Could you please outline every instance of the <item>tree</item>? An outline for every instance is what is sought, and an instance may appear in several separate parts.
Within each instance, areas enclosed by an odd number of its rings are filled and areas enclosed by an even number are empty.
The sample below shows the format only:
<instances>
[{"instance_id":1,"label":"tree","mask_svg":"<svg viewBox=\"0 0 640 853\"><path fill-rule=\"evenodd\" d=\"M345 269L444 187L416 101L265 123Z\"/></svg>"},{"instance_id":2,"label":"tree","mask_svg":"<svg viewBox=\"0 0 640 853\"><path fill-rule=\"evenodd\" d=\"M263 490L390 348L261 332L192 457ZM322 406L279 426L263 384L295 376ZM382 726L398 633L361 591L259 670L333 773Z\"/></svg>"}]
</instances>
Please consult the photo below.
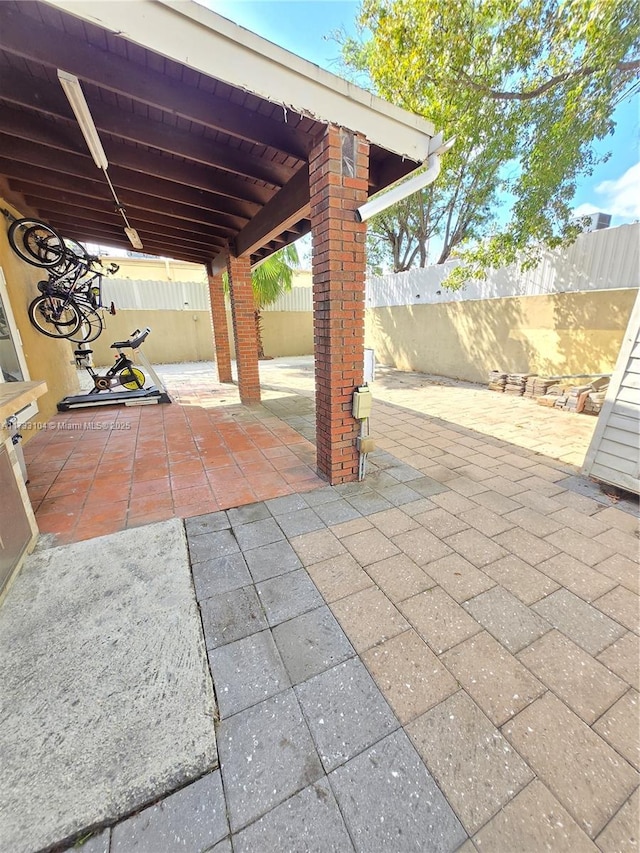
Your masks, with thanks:
<instances>
[{"instance_id":1,"label":"tree","mask_svg":"<svg viewBox=\"0 0 640 853\"><path fill-rule=\"evenodd\" d=\"M612 114L618 103L639 91L640 21L635 4L618 0L462 0L363 0L359 16L360 40L342 38L343 60L353 71L366 73L376 91L392 102L430 118L447 136L456 135L456 145L443 159L443 170L434 184L372 224L372 234L386 241L395 264L441 262L456 255L464 262L448 276L448 286L461 286L467 278L482 276L487 268L517 261L534 266L543 246L553 247L573 240L581 228L572 222L571 205L578 176L590 174L598 161L593 144L613 132Z\"/></svg>"},{"instance_id":2,"label":"tree","mask_svg":"<svg viewBox=\"0 0 640 853\"><path fill-rule=\"evenodd\" d=\"M256 333L258 348L258 357L262 359L266 358L262 340L262 309L272 304L283 294L291 290L294 269L299 263L299 256L295 245L291 244L275 252L252 270L252 285L254 294ZM226 273L223 275L225 290L228 293L228 277Z\"/></svg>"}]
</instances>

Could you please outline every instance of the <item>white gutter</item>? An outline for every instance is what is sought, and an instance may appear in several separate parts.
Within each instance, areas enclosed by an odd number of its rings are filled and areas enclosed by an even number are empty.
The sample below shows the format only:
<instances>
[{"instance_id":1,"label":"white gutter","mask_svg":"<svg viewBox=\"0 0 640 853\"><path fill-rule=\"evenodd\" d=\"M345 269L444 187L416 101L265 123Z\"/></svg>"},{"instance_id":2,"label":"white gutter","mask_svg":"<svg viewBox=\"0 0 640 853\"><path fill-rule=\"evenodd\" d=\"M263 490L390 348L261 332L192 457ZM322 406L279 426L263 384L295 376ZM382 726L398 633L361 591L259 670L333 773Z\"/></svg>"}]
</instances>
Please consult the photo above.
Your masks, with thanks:
<instances>
[{"instance_id":1,"label":"white gutter","mask_svg":"<svg viewBox=\"0 0 640 853\"><path fill-rule=\"evenodd\" d=\"M423 165L407 176L373 197L356 210L356 220L362 222L367 221L370 217L382 212L394 204L423 189L435 181L441 171L441 155L447 152L453 145L455 141L455 137L443 144L441 132L432 141L433 153L428 157L426 170L422 171Z\"/></svg>"},{"instance_id":2,"label":"white gutter","mask_svg":"<svg viewBox=\"0 0 640 853\"><path fill-rule=\"evenodd\" d=\"M125 3L106 0L46 0L50 5L86 21L102 27L116 35L214 78L281 105L285 116L290 111L362 134L372 143L415 162L425 162L435 126L424 118L399 108L281 48L190 0L129 0Z\"/></svg>"}]
</instances>

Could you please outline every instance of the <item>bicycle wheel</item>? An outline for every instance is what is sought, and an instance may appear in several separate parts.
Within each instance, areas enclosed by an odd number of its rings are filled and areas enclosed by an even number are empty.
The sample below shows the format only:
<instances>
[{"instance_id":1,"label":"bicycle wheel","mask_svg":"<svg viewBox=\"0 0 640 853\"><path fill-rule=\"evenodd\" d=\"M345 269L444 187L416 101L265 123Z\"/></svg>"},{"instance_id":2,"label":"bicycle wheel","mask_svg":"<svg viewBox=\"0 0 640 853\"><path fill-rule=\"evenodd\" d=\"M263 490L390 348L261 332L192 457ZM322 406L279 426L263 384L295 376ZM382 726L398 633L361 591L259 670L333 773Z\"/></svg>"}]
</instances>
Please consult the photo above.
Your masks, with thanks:
<instances>
[{"instance_id":1,"label":"bicycle wheel","mask_svg":"<svg viewBox=\"0 0 640 853\"><path fill-rule=\"evenodd\" d=\"M76 305L80 311L81 315L81 322L78 331L68 336L69 340L78 343L89 343L97 339L103 331L104 327L103 321L101 315L94 309L77 302Z\"/></svg>"},{"instance_id":2,"label":"bicycle wheel","mask_svg":"<svg viewBox=\"0 0 640 853\"><path fill-rule=\"evenodd\" d=\"M28 307L28 316L33 326L44 335L54 338L67 338L76 334L81 324L82 316L80 311L74 302L64 297L53 295L42 295L33 300Z\"/></svg>"},{"instance_id":3,"label":"bicycle wheel","mask_svg":"<svg viewBox=\"0 0 640 853\"><path fill-rule=\"evenodd\" d=\"M122 370L119 375L120 384L128 390L139 390L145 387L146 378L144 374L140 369L133 367L129 367Z\"/></svg>"},{"instance_id":4,"label":"bicycle wheel","mask_svg":"<svg viewBox=\"0 0 640 853\"><path fill-rule=\"evenodd\" d=\"M11 223L8 233L8 237L11 247L23 260L32 265L43 268L55 268L64 260L66 252L64 240L54 228L38 220L25 218L15 220Z\"/></svg>"}]
</instances>

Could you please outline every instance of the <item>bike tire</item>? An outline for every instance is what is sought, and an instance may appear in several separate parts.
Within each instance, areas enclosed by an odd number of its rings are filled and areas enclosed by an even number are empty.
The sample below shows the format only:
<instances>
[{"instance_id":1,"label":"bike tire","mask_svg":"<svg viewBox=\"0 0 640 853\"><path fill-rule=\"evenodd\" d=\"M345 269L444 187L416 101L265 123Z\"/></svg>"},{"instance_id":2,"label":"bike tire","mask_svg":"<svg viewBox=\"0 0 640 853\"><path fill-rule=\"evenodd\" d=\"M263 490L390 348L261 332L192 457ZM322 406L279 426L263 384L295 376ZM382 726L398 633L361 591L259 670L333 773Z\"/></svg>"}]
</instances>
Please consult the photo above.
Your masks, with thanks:
<instances>
[{"instance_id":1,"label":"bike tire","mask_svg":"<svg viewBox=\"0 0 640 853\"><path fill-rule=\"evenodd\" d=\"M104 322L99 312L94 309L77 302L75 304L79 309L82 316L81 323L77 333L68 336L70 341L78 343L88 343L92 342L98 338L104 329Z\"/></svg>"},{"instance_id":2,"label":"bike tire","mask_svg":"<svg viewBox=\"0 0 640 853\"><path fill-rule=\"evenodd\" d=\"M69 338L77 333L81 325L82 315L76 304L72 301L56 295L45 295L38 296L31 302L28 308L28 315L31 323L37 330L48 337L60 339Z\"/></svg>"},{"instance_id":3,"label":"bike tire","mask_svg":"<svg viewBox=\"0 0 640 853\"><path fill-rule=\"evenodd\" d=\"M133 367L127 367L122 370L119 375L120 384L128 390L139 390L143 389L146 381L146 376L139 368Z\"/></svg>"},{"instance_id":4,"label":"bike tire","mask_svg":"<svg viewBox=\"0 0 640 853\"><path fill-rule=\"evenodd\" d=\"M26 262L34 266L47 269L54 269L64 261L66 250L64 239L55 229L45 223L35 219L24 218L15 220L11 224L8 231L8 239L13 250Z\"/></svg>"}]
</instances>

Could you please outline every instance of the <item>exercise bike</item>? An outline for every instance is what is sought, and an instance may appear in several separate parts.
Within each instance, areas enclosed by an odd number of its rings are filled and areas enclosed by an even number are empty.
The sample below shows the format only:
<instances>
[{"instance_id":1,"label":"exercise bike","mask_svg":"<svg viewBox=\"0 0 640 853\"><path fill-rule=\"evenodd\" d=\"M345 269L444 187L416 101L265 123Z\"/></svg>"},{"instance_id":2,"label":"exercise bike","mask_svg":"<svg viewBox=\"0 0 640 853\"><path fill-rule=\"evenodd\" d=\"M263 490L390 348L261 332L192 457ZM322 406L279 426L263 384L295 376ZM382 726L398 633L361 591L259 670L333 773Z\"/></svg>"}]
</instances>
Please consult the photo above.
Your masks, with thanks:
<instances>
[{"instance_id":1,"label":"exercise bike","mask_svg":"<svg viewBox=\"0 0 640 853\"><path fill-rule=\"evenodd\" d=\"M123 387L131 391L144 389L146 378L142 370L134 366L133 360L124 353L123 349L137 349L144 341L150 332L149 327L141 332L138 328L133 332L129 340L115 342L109 347L117 350L117 355L114 364L103 374L97 373L89 361L91 355L93 351L86 348L79 348L74 352L77 366L84 366L91 377L94 385L89 394L97 394L103 391L111 391L115 388Z\"/></svg>"},{"instance_id":2,"label":"exercise bike","mask_svg":"<svg viewBox=\"0 0 640 853\"><path fill-rule=\"evenodd\" d=\"M144 365L154 384L146 387L146 375L123 350L138 350L151 331L148 327L143 330L136 329L127 341L116 341L110 346L117 351L114 364L104 373L98 373L91 363L92 350L85 344L81 344L74 352L76 366L85 368L93 382L92 390L79 395L67 397L57 405L58 411L66 411L75 408L118 404L131 405L141 405L157 403L171 403L171 398L140 348L137 359Z\"/></svg>"}]
</instances>

